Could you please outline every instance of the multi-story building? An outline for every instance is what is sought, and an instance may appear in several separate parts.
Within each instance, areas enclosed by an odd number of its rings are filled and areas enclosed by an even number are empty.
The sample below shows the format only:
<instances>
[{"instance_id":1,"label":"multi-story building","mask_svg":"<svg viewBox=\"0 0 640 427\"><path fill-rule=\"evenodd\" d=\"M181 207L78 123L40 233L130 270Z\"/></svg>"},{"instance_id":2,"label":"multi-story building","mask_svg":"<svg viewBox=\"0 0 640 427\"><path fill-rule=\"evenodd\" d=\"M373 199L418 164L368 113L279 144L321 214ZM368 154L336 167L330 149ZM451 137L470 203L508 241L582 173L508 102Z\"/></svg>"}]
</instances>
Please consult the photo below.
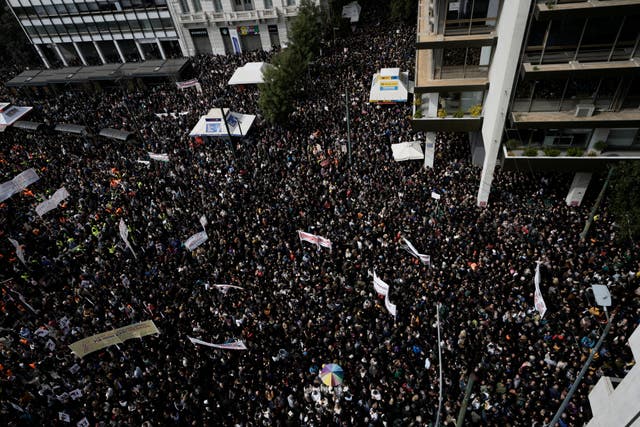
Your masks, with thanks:
<instances>
[{"instance_id":1,"label":"multi-story building","mask_svg":"<svg viewBox=\"0 0 640 427\"><path fill-rule=\"evenodd\" d=\"M78 65L98 65L113 62L138 61L148 59L163 59L182 55L177 32L165 0L6 0L46 67Z\"/></svg>"},{"instance_id":2,"label":"multi-story building","mask_svg":"<svg viewBox=\"0 0 640 427\"><path fill-rule=\"evenodd\" d=\"M477 200L479 206L487 205L495 166L499 165L504 169L577 171L567 198L567 204L580 205L592 172L605 168L608 163L630 158L640 158L640 30L640 0L421 0L419 5L416 50L414 129L426 132L428 142L433 142L438 131L469 132L473 162L483 166Z\"/></svg>"},{"instance_id":3,"label":"multi-story building","mask_svg":"<svg viewBox=\"0 0 640 427\"><path fill-rule=\"evenodd\" d=\"M274 47L284 46L288 42L287 27L289 20L297 15L301 0L214 0L210 1L194 0L169 0L169 4L184 42L185 54L190 56L203 53L224 54L238 53L242 51L270 50ZM323 0L313 0L318 6Z\"/></svg>"}]
</instances>

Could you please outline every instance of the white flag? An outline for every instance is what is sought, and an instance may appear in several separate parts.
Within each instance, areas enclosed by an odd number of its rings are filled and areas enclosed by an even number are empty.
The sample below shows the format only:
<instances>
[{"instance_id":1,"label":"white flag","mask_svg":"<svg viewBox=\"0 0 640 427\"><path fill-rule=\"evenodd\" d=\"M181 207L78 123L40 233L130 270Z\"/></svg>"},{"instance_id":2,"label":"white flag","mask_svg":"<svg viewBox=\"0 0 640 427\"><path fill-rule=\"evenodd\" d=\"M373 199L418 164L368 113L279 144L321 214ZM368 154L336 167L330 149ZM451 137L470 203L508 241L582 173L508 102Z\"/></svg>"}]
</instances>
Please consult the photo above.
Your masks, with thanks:
<instances>
[{"instance_id":1,"label":"white flag","mask_svg":"<svg viewBox=\"0 0 640 427\"><path fill-rule=\"evenodd\" d=\"M388 293L385 297L385 306L391 315L395 317L396 315L396 305L390 302L392 301L389 300L389 296Z\"/></svg>"},{"instance_id":2,"label":"white flag","mask_svg":"<svg viewBox=\"0 0 640 427\"><path fill-rule=\"evenodd\" d=\"M89 427L90 425L90 424L87 418L85 416L84 418L77 422L77 427Z\"/></svg>"},{"instance_id":3,"label":"white flag","mask_svg":"<svg viewBox=\"0 0 640 427\"><path fill-rule=\"evenodd\" d=\"M151 165L150 164L150 161L142 160L138 159L137 161L136 159L136 162L144 164L147 166Z\"/></svg>"},{"instance_id":4,"label":"white flag","mask_svg":"<svg viewBox=\"0 0 640 427\"><path fill-rule=\"evenodd\" d=\"M208 238L206 231L205 231L194 234L186 240L184 244L187 249L191 251L192 251L204 243Z\"/></svg>"},{"instance_id":5,"label":"white flag","mask_svg":"<svg viewBox=\"0 0 640 427\"><path fill-rule=\"evenodd\" d=\"M10 197L14 194L19 192L25 189L30 185L40 179L35 170L32 168L24 171L13 178L13 179L0 184L0 202L2 202Z\"/></svg>"},{"instance_id":6,"label":"white flag","mask_svg":"<svg viewBox=\"0 0 640 427\"><path fill-rule=\"evenodd\" d=\"M149 152L148 153L149 157L153 160L165 162L169 162L169 159L168 154L165 153L161 154L156 154Z\"/></svg>"},{"instance_id":7,"label":"white flag","mask_svg":"<svg viewBox=\"0 0 640 427\"><path fill-rule=\"evenodd\" d=\"M431 197L436 200L440 200L441 197L440 194L439 194L435 192L431 192Z\"/></svg>"},{"instance_id":8,"label":"white flag","mask_svg":"<svg viewBox=\"0 0 640 427\"><path fill-rule=\"evenodd\" d=\"M199 220L201 225L202 225L203 229L205 228L208 223L206 216L203 214L200 218Z\"/></svg>"},{"instance_id":9,"label":"white flag","mask_svg":"<svg viewBox=\"0 0 640 427\"><path fill-rule=\"evenodd\" d=\"M70 417L67 413L63 412L59 412L58 414L58 418L60 421L69 422L70 422Z\"/></svg>"},{"instance_id":10,"label":"white flag","mask_svg":"<svg viewBox=\"0 0 640 427\"><path fill-rule=\"evenodd\" d=\"M123 219L120 219L119 228L120 235L122 239L125 243L126 245L131 251L134 256L134 258L138 258L137 257L129 241L128 240L128 230L126 225Z\"/></svg>"},{"instance_id":11,"label":"white flag","mask_svg":"<svg viewBox=\"0 0 640 427\"><path fill-rule=\"evenodd\" d=\"M541 293L540 288L541 277L540 270L540 262L537 262L536 270L535 275L534 281L535 285L534 300L534 304L536 309L539 313L541 318L543 318L546 312L547 308Z\"/></svg>"},{"instance_id":12,"label":"white flag","mask_svg":"<svg viewBox=\"0 0 640 427\"><path fill-rule=\"evenodd\" d=\"M24 251L22 247L16 240L9 238L10 243L15 247L17 257L26 267L26 262L24 256Z\"/></svg>"},{"instance_id":13,"label":"white flag","mask_svg":"<svg viewBox=\"0 0 640 427\"><path fill-rule=\"evenodd\" d=\"M210 343L197 339L190 337L187 338L195 345L197 344L210 347L222 349L233 350L247 350L247 348L243 341L239 340L234 340L236 341L230 343L216 344Z\"/></svg>"},{"instance_id":14,"label":"white flag","mask_svg":"<svg viewBox=\"0 0 640 427\"><path fill-rule=\"evenodd\" d=\"M48 212L54 209L58 206L60 202L67 198L69 195L65 187L62 187L56 191L50 199L46 200L39 204L36 208L36 213L41 217Z\"/></svg>"},{"instance_id":15,"label":"white flag","mask_svg":"<svg viewBox=\"0 0 640 427\"><path fill-rule=\"evenodd\" d=\"M389 285L385 283L382 279L380 279L374 271L373 276L373 280L374 288L377 293L381 295L386 296L388 295L389 287Z\"/></svg>"},{"instance_id":16,"label":"white flag","mask_svg":"<svg viewBox=\"0 0 640 427\"><path fill-rule=\"evenodd\" d=\"M46 342L45 347L50 351L54 351L56 346L55 347L55 343L50 339Z\"/></svg>"},{"instance_id":17,"label":"white flag","mask_svg":"<svg viewBox=\"0 0 640 427\"><path fill-rule=\"evenodd\" d=\"M75 389L69 393L69 397L70 396L72 400L76 400L81 397L82 397L82 391L79 389Z\"/></svg>"}]
</instances>

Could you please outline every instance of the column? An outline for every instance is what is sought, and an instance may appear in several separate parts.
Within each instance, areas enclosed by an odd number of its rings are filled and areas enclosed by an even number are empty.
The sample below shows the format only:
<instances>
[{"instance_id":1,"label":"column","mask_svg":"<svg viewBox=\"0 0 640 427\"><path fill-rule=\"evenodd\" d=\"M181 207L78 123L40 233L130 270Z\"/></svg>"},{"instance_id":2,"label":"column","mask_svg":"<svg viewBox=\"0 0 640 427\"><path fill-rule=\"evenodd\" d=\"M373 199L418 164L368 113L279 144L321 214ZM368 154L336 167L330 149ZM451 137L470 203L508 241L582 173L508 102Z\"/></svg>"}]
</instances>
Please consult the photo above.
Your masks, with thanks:
<instances>
[{"instance_id":1,"label":"column","mask_svg":"<svg viewBox=\"0 0 640 427\"><path fill-rule=\"evenodd\" d=\"M93 40L93 44L97 52L102 63L102 64L106 64L107 63L105 58L97 42Z\"/></svg>"},{"instance_id":2,"label":"column","mask_svg":"<svg viewBox=\"0 0 640 427\"><path fill-rule=\"evenodd\" d=\"M124 56L117 40L113 40L114 44L120 58L122 63L124 63L126 62L126 58Z\"/></svg>"},{"instance_id":3,"label":"column","mask_svg":"<svg viewBox=\"0 0 640 427\"><path fill-rule=\"evenodd\" d=\"M574 178L567 196L565 201L566 201L567 206L580 206L589 184L593 173L586 173L580 172L575 174Z\"/></svg>"},{"instance_id":4,"label":"column","mask_svg":"<svg viewBox=\"0 0 640 427\"><path fill-rule=\"evenodd\" d=\"M73 45L83 65L87 66L88 64L85 59L77 43L73 41Z\"/></svg>"},{"instance_id":5,"label":"column","mask_svg":"<svg viewBox=\"0 0 640 427\"><path fill-rule=\"evenodd\" d=\"M156 43L158 47L161 57L164 60L166 60L166 56L160 40L158 39L156 39Z\"/></svg>"},{"instance_id":6,"label":"column","mask_svg":"<svg viewBox=\"0 0 640 427\"><path fill-rule=\"evenodd\" d=\"M282 20L284 21L278 22L278 33L280 41L281 46L284 47L286 46L284 45L288 45L288 31L286 18Z\"/></svg>"},{"instance_id":7,"label":"column","mask_svg":"<svg viewBox=\"0 0 640 427\"><path fill-rule=\"evenodd\" d=\"M51 68L51 67L46 57L40 48L38 44L33 44L34 47L39 56L46 68Z\"/></svg>"},{"instance_id":8,"label":"column","mask_svg":"<svg viewBox=\"0 0 640 427\"><path fill-rule=\"evenodd\" d=\"M207 28L209 38L212 49L212 53L215 55L225 55L225 50L222 33L221 35L220 30L217 26L213 25ZM229 37L228 35L225 37Z\"/></svg>"},{"instance_id":9,"label":"column","mask_svg":"<svg viewBox=\"0 0 640 427\"><path fill-rule=\"evenodd\" d=\"M272 50L270 35L268 29L268 25L263 24L259 26L260 36L263 51L268 51Z\"/></svg>"},{"instance_id":10,"label":"column","mask_svg":"<svg viewBox=\"0 0 640 427\"><path fill-rule=\"evenodd\" d=\"M143 51L142 47L138 41L136 40L134 40L140 56L143 62L144 61L146 60L146 58Z\"/></svg>"},{"instance_id":11,"label":"column","mask_svg":"<svg viewBox=\"0 0 640 427\"><path fill-rule=\"evenodd\" d=\"M435 150L436 134L435 132L426 132L425 137L424 162L423 166L425 169L434 167Z\"/></svg>"},{"instance_id":12,"label":"column","mask_svg":"<svg viewBox=\"0 0 640 427\"><path fill-rule=\"evenodd\" d=\"M477 205L483 207L487 205L497 159L501 143L506 116L514 80L517 73L520 49L524 36L531 0L504 1L497 30L498 40L489 73L490 84L484 104L484 118L482 126L482 137L485 149L485 155L477 199Z\"/></svg>"},{"instance_id":13,"label":"column","mask_svg":"<svg viewBox=\"0 0 640 427\"><path fill-rule=\"evenodd\" d=\"M67 67L68 65L68 64L58 45L59 44L54 44L54 48L56 52L60 58L64 66Z\"/></svg>"}]
</instances>

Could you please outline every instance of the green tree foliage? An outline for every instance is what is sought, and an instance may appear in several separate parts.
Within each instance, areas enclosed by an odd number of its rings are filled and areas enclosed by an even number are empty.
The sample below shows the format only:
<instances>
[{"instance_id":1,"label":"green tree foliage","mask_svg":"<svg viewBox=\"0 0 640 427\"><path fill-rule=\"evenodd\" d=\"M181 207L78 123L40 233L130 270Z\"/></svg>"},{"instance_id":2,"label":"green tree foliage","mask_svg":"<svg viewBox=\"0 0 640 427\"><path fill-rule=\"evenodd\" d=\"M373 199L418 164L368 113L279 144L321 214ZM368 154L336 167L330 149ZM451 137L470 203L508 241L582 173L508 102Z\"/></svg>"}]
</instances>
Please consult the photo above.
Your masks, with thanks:
<instances>
[{"instance_id":1,"label":"green tree foliage","mask_svg":"<svg viewBox=\"0 0 640 427\"><path fill-rule=\"evenodd\" d=\"M9 65L13 65L21 69L27 66L42 66L36 54L34 49L30 44L19 24L4 1L0 1L0 68L8 68Z\"/></svg>"},{"instance_id":2,"label":"green tree foliage","mask_svg":"<svg viewBox=\"0 0 640 427\"><path fill-rule=\"evenodd\" d=\"M273 67L268 68L264 74L265 83L260 85L260 91L259 106L266 120L272 123L284 123L293 109L293 101L302 88L301 79L304 74L306 67L302 59L299 55L298 51L286 48L273 58Z\"/></svg>"},{"instance_id":3,"label":"green tree foliage","mask_svg":"<svg viewBox=\"0 0 640 427\"><path fill-rule=\"evenodd\" d=\"M319 53L321 39L320 12L317 6L309 0L302 0L299 9L298 15L292 20L288 34L290 43L289 48L297 51L303 60L305 65L312 61Z\"/></svg>"},{"instance_id":4,"label":"green tree foliage","mask_svg":"<svg viewBox=\"0 0 640 427\"><path fill-rule=\"evenodd\" d=\"M623 162L617 165L614 171L611 184L611 211L614 216L616 222L620 227L619 238L625 239L630 237L634 239L640 237L640 193L638 190L640 187L640 162L637 161L633 162Z\"/></svg>"},{"instance_id":5,"label":"green tree foliage","mask_svg":"<svg viewBox=\"0 0 640 427\"><path fill-rule=\"evenodd\" d=\"M415 0L392 0L390 6L390 14L392 20L407 23L415 23L417 16L417 12L418 2Z\"/></svg>"}]
</instances>

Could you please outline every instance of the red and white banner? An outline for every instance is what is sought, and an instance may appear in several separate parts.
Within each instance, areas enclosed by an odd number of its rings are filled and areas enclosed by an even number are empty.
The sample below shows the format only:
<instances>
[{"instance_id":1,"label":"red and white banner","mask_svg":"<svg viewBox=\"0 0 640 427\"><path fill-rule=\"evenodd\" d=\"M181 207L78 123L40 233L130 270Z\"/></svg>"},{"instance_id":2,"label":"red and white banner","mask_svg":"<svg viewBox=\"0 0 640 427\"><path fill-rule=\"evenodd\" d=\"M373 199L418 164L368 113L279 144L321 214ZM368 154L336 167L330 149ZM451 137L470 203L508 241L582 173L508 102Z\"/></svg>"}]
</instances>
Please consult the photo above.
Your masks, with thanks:
<instances>
[{"instance_id":1,"label":"red and white banner","mask_svg":"<svg viewBox=\"0 0 640 427\"><path fill-rule=\"evenodd\" d=\"M195 345L201 345L220 349L233 350L248 350L244 342L240 340L236 340L230 343L216 344L206 342L192 337L187 338Z\"/></svg>"},{"instance_id":2,"label":"red and white banner","mask_svg":"<svg viewBox=\"0 0 640 427\"><path fill-rule=\"evenodd\" d=\"M310 243L318 245L319 244L318 240L318 236L314 235L315 234L307 233L302 231L298 231L298 235L300 240L302 241L306 241Z\"/></svg>"},{"instance_id":3,"label":"red and white banner","mask_svg":"<svg viewBox=\"0 0 640 427\"><path fill-rule=\"evenodd\" d=\"M535 275L534 281L535 285L534 300L534 304L536 309L539 313L541 318L543 318L545 313L547 309L546 304L542 296L540 289L541 276L540 269L540 262L537 262L536 270Z\"/></svg>"},{"instance_id":4,"label":"red and white banner","mask_svg":"<svg viewBox=\"0 0 640 427\"><path fill-rule=\"evenodd\" d=\"M183 89L196 86L199 83L197 79L193 79L189 80L180 82L176 82L177 88L179 89Z\"/></svg>"},{"instance_id":5,"label":"red and white banner","mask_svg":"<svg viewBox=\"0 0 640 427\"><path fill-rule=\"evenodd\" d=\"M387 284L381 279L376 275L375 271L374 270L373 277L373 283L375 291L379 294L385 296L387 296L389 291L389 285Z\"/></svg>"},{"instance_id":6,"label":"red and white banner","mask_svg":"<svg viewBox=\"0 0 640 427\"><path fill-rule=\"evenodd\" d=\"M332 248L332 243L329 239L319 236L317 236L318 242L319 245L323 247L327 248L331 250Z\"/></svg>"}]
</instances>

